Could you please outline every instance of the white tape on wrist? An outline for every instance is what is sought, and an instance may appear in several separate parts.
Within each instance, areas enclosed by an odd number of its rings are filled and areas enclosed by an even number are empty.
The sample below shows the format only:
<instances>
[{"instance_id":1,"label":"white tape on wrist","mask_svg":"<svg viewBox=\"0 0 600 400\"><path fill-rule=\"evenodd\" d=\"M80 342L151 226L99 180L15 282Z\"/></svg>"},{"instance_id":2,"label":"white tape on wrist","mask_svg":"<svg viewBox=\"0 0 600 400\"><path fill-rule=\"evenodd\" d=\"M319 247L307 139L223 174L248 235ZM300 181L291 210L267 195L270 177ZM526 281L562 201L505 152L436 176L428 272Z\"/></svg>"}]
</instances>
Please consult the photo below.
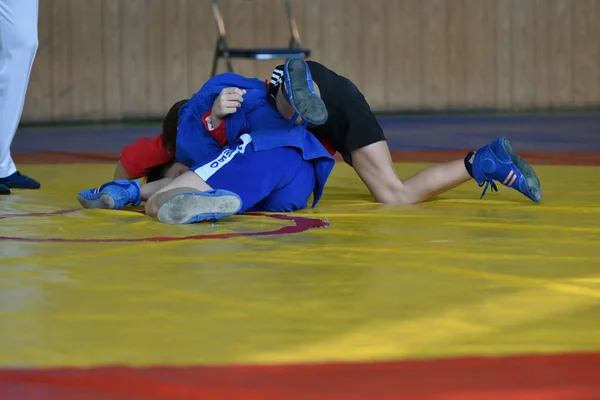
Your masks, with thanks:
<instances>
[{"instance_id":1,"label":"white tape on wrist","mask_svg":"<svg viewBox=\"0 0 600 400\"><path fill-rule=\"evenodd\" d=\"M210 131L212 131L216 128L212 125L212 121L211 116L208 116L205 120L207 124L209 132Z\"/></svg>"}]
</instances>

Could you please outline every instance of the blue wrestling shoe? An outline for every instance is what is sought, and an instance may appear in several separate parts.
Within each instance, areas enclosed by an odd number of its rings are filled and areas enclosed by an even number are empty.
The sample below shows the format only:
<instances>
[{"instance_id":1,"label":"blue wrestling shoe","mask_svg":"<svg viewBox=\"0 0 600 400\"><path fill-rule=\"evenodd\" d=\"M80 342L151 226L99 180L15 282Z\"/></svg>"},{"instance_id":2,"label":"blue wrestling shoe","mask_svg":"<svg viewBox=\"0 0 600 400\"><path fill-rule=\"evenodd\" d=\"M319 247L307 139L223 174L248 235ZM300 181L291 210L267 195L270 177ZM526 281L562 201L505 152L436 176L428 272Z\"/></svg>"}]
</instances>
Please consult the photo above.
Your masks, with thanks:
<instances>
[{"instance_id":1,"label":"blue wrestling shoe","mask_svg":"<svg viewBox=\"0 0 600 400\"><path fill-rule=\"evenodd\" d=\"M23 175L18 171L4 178L0 178L0 184L9 188L24 189L39 189L41 185L39 182L27 176Z\"/></svg>"},{"instance_id":2,"label":"blue wrestling shoe","mask_svg":"<svg viewBox=\"0 0 600 400\"><path fill-rule=\"evenodd\" d=\"M213 222L235 214L239 212L242 206L242 202L239 196L235 193L224 190L211 190L204 192L193 192L181 193L173 196L164 202L161 206L158 211L157 217L160 222L168 224L189 224L204 221L209 221Z\"/></svg>"},{"instance_id":3,"label":"blue wrestling shoe","mask_svg":"<svg viewBox=\"0 0 600 400\"><path fill-rule=\"evenodd\" d=\"M117 180L103 185L98 188L86 190L79 193L77 197L78 202L86 209L110 209L121 210L125 206L129 205L136 206L141 203L140 188L140 184L138 180Z\"/></svg>"},{"instance_id":4,"label":"blue wrestling shoe","mask_svg":"<svg viewBox=\"0 0 600 400\"><path fill-rule=\"evenodd\" d=\"M498 191L497 187L493 181L497 181L508 187L518 191L533 201L537 203L541 200L542 196L541 186L538 178L533 168L516 153L508 139L502 137L493 141L476 152L472 158L472 174L480 187L486 184L481 196L482 199L491 184L493 191Z\"/></svg>"},{"instance_id":5,"label":"blue wrestling shoe","mask_svg":"<svg viewBox=\"0 0 600 400\"><path fill-rule=\"evenodd\" d=\"M285 98L294 109L295 113L291 120L292 122L296 120L299 115L302 119L302 123L306 122L311 125L316 126L324 124L328 118L328 113L325 104L315 90L310 70L304 59L300 57L293 57L287 61L284 67L284 72L283 83L281 87L282 92Z\"/></svg>"},{"instance_id":6,"label":"blue wrestling shoe","mask_svg":"<svg viewBox=\"0 0 600 400\"><path fill-rule=\"evenodd\" d=\"M10 188L7 186L3 184L0 184L0 195L10 195L11 193Z\"/></svg>"}]
</instances>

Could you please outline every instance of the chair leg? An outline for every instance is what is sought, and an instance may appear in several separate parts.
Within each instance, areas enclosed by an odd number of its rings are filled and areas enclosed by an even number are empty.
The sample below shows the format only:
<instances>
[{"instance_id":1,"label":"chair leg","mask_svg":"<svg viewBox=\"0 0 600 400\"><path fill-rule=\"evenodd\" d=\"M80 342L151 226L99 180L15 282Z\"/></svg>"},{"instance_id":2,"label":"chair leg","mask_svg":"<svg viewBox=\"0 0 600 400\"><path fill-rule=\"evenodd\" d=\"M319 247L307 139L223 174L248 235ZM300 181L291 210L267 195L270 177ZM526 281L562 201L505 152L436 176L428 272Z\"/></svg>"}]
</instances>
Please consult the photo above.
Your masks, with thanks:
<instances>
[{"instance_id":1,"label":"chair leg","mask_svg":"<svg viewBox=\"0 0 600 400\"><path fill-rule=\"evenodd\" d=\"M220 40L218 40L215 49L214 56L212 66L211 77L214 77L216 74L218 65L218 61L221 55L220 52Z\"/></svg>"},{"instance_id":2,"label":"chair leg","mask_svg":"<svg viewBox=\"0 0 600 400\"><path fill-rule=\"evenodd\" d=\"M214 77L216 75L218 64L218 58L219 58L215 53L215 56L213 62L211 74L211 77Z\"/></svg>"},{"instance_id":3,"label":"chair leg","mask_svg":"<svg viewBox=\"0 0 600 400\"><path fill-rule=\"evenodd\" d=\"M228 69L229 72L233 72L233 68L231 59L228 53L226 56L225 56Z\"/></svg>"},{"instance_id":4,"label":"chair leg","mask_svg":"<svg viewBox=\"0 0 600 400\"><path fill-rule=\"evenodd\" d=\"M218 49L220 58L225 58L226 64L228 71L229 72L233 72L233 68L231 58L228 50L229 50L226 39L225 37L220 37L218 40Z\"/></svg>"}]
</instances>

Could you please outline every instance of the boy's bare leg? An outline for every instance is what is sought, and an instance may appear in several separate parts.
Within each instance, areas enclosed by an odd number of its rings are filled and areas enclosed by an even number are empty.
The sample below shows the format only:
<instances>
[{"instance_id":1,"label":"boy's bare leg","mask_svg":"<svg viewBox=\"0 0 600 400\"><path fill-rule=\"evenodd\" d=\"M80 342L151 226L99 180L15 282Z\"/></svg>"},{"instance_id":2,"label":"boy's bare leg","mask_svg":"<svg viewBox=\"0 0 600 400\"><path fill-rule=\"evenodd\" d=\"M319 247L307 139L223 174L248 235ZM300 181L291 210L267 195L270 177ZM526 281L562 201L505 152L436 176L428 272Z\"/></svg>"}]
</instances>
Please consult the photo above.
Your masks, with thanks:
<instances>
[{"instance_id":1,"label":"boy's bare leg","mask_svg":"<svg viewBox=\"0 0 600 400\"><path fill-rule=\"evenodd\" d=\"M376 201L387 204L413 204L422 202L451 189L473 178L467 172L463 159L431 166L421 171L403 182L398 178L393 164L388 146L384 140L356 150L352 153L352 164L357 173L373 195Z\"/></svg>"},{"instance_id":2,"label":"boy's bare leg","mask_svg":"<svg viewBox=\"0 0 600 400\"><path fill-rule=\"evenodd\" d=\"M516 190L536 203L541 201L542 191L539 180L533 168L519 156L508 139L501 136L475 152L469 152L464 159L434 165L425 169L402 182L396 175L389 150L385 141L376 142L352 152L353 166L378 202L393 204L412 204L425 201L472 179L480 186L485 185L482 196L486 193L488 185L497 192L496 182Z\"/></svg>"},{"instance_id":3,"label":"boy's bare leg","mask_svg":"<svg viewBox=\"0 0 600 400\"><path fill-rule=\"evenodd\" d=\"M156 181L152 182L141 185L140 190L141 201L146 201L150 199L153 195L172 182L175 178L170 177L166 177Z\"/></svg>"}]
</instances>

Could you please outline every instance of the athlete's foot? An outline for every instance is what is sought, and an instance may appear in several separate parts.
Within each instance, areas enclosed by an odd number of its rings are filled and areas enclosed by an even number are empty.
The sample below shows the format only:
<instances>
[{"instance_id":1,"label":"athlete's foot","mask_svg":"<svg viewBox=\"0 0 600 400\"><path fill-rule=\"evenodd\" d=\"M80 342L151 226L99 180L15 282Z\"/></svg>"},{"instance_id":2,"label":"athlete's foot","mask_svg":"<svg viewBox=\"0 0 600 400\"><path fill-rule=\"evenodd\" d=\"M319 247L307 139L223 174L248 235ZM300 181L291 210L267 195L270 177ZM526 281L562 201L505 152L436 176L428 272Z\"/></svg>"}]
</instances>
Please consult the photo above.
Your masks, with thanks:
<instances>
[{"instance_id":1,"label":"athlete's foot","mask_svg":"<svg viewBox=\"0 0 600 400\"><path fill-rule=\"evenodd\" d=\"M4 178L0 178L0 184L9 188L22 189L39 189L41 185L39 182L25 175L23 175L18 171Z\"/></svg>"},{"instance_id":2,"label":"athlete's foot","mask_svg":"<svg viewBox=\"0 0 600 400\"><path fill-rule=\"evenodd\" d=\"M502 137L493 141L476 152L473 157L472 167L473 177L480 186L486 185L481 196L484 196L489 185L492 185L492 190L497 191L497 187L493 181L497 181L506 186L518 191L536 203L542 200L542 189L538 178L532 167L519 156L512 146L508 139Z\"/></svg>"},{"instance_id":3,"label":"athlete's foot","mask_svg":"<svg viewBox=\"0 0 600 400\"><path fill-rule=\"evenodd\" d=\"M171 197L164 202L160 207L157 214L157 218L160 222L168 224L188 224L205 221L216 221L238 213L242 206L242 202L240 198L237 194L224 190L211 190L203 192L192 192L180 193Z\"/></svg>"},{"instance_id":4,"label":"athlete's foot","mask_svg":"<svg viewBox=\"0 0 600 400\"><path fill-rule=\"evenodd\" d=\"M293 57L287 61L284 67L284 74L282 88L283 95L296 112L290 121L295 121L298 116L310 124L316 126L324 124L327 120L328 116L327 110L325 104L315 90L310 70L304 59L299 57Z\"/></svg>"},{"instance_id":5,"label":"athlete's foot","mask_svg":"<svg viewBox=\"0 0 600 400\"><path fill-rule=\"evenodd\" d=\"M140 185L139 181L135 180L130 181L126 180L117 180L103 185L98 188L86 190L79 193L77 197L78 202L86 209L112 209L119 210L128 205L135 206L141 204L140 189Z\"/></svg>"},{"instance_id":6,"label":"athlete's foot","mask_svg":"<svg viewBox=\"0 0 600 400\"><path fill-rule=\"evenodd\" d=\"M11 193L10 188L7 186L3 184L0 184L0 195L10 195Z\"/></svg>"}]
</instances>

